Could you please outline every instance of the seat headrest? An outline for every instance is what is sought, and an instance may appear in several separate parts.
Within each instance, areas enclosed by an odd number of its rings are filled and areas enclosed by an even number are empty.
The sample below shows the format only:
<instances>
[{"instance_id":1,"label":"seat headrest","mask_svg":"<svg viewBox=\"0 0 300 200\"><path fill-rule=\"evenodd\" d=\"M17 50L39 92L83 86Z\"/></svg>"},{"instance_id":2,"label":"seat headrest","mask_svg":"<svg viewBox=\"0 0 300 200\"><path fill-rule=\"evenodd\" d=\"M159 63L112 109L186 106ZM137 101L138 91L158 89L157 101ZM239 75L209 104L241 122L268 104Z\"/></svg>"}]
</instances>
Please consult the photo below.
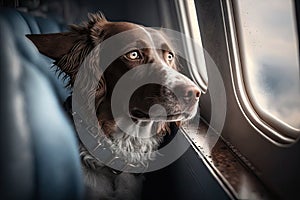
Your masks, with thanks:
<instances>
[{"instance_id":1,"label":"seat headrest","mask_svg":"<svg viewBox=\"0 0 300 200\"><path fill-rule=\"evenodd\" d=\"M1 45L0 58L1 118L0 122L1 130L0 137L1 145L1 166L0 175L1 179L0 194L0 199L80 199L83 195L83 187L80 163L74 130L62 107L63 100L69 95L69 91L64 87L63 81L58 79L52 66L52 60L41 55L35 47L24 35L31 34L58 32L63 31L61 25L52 20L40 17L36 17L11 9L0 8L0 41Z\"/></svg>"}]
</instances>

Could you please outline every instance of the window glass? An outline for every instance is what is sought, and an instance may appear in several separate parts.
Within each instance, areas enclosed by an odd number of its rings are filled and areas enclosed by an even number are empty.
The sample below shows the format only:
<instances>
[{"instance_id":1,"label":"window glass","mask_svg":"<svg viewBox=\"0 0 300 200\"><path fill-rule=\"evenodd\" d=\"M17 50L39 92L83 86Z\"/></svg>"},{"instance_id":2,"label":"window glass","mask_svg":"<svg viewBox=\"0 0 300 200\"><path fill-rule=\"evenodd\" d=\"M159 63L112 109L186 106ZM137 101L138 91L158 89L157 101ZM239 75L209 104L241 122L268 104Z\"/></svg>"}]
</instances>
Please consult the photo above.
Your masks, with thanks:
<instances>
[{"instance_id":1,"label":"window glass","mask_svg":"<svg viewBox=\"0 0 300 200\"><path fill-rule=\"evenodd\" d=\"M234 2L234 7L237 12L235 17L243 68L243 73L246 84L245 84L250 98L255 107L258 111L262 111L275 118L283 122L287 125L293 128L300 129L300 100L299 61L298 42L296 22L294 6L294 2L290 0L238 0Z\"/></svg>"}]
</instances>

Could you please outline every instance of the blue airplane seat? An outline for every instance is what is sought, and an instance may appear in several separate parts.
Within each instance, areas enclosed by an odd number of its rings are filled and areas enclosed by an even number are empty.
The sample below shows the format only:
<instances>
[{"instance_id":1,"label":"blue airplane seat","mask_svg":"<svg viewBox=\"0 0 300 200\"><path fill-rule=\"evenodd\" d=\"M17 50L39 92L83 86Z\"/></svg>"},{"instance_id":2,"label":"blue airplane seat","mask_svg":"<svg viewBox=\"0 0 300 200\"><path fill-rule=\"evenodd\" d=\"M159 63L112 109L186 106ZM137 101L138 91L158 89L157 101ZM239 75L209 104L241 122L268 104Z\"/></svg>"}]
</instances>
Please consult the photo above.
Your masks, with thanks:
<instances>
[{"instance_id":1,"label":"blue airplane seat","mask_svg":"<svg viewBox=\"0 0 300 200\"><path fill-rule=\"evenodd\" d=\"M77 143L72 125L63 108L63 102L70 93L64 86L64 82L58 78L52 66L52 60L40 54L36 48L25 35L32 34L59 32L63 31L66 27L53 20L41 17L36 17L24 12L18 11L16 9L0 8L0 41L1 47L0 54L1 122L0 144L1 148L0 190L0 199L41 199L46 200L83 199L83 184L79 156L77 150Z\"/></svg>"}]
</instances>

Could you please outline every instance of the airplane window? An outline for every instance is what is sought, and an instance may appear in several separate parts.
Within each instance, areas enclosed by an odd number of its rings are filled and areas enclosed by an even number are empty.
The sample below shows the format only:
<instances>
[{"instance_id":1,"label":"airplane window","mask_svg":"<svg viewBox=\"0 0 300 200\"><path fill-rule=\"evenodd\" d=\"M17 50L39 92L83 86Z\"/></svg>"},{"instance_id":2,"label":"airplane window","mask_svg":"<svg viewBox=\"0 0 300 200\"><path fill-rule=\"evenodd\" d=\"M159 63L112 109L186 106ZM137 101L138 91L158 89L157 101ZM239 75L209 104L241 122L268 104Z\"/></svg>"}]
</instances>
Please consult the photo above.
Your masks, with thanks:
<instances>
[{"instance_id":1,"label":"airplane window","mask_svg":"<svg viewBox=\"0 0 300 200\"><path fill-rule=\"evenodd\" d=\"M294 1L290 0L263 0L239 0L233 2L236 25L242 69L241 68L247 93L252 105L259 116L263 119L265 117L278 124L279 123L299 134L300 128L300 105L299 56L297 30L295 12Z\"/></svg>"},{"instance_id":2,"label":"airplane window","mask_svg":"<svg viewBox=\"0 0 300 200\"><path fill-rule=\"evenodd\" d=\"M194 42L183 41L185 44L185 52L189 58L195 65L188 67L189 73L194 82L200 87L203 93L207 92L208 82L208 77L207 75L204 51L202 47L202 41L199 26L196 10L195 4L194 0L180 1L182 0L175 0L176 9L180 27L180 31L185 34L188 38L192 38Z\"/></svg>"}]
</instances>

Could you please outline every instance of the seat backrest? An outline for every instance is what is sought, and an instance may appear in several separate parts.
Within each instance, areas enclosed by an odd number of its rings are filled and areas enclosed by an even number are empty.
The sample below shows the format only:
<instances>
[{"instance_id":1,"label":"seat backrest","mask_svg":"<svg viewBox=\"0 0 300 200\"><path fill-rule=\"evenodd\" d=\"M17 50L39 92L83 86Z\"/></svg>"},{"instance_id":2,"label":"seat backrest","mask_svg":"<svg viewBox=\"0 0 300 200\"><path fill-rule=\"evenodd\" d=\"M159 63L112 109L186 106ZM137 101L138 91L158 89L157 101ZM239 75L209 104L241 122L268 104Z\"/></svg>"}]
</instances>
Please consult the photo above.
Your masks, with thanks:
<instances>
[{"instance_id":1,"label":"seat backrest","mask_svg":"<svg viewBox=\"0 0 300 200\"><path fill-rule=\"evenodd\" d=\"M0 178L0 199L80 199L83 195L83 187L79 156L77 150L77 143L72 125L70 121L63 110L62 103L70 92L64 86L63 81L58 79L52 66L52 60L41 55L32 43L24 35L33 34L57 32L63 31L63 27L53 20L34 16L12 9L0 8L0 42L1 46L0 57L1 118L0 123L1 130L0 137L1 146L0 157L1 161Z\"/></svg>"}]
</instances>

